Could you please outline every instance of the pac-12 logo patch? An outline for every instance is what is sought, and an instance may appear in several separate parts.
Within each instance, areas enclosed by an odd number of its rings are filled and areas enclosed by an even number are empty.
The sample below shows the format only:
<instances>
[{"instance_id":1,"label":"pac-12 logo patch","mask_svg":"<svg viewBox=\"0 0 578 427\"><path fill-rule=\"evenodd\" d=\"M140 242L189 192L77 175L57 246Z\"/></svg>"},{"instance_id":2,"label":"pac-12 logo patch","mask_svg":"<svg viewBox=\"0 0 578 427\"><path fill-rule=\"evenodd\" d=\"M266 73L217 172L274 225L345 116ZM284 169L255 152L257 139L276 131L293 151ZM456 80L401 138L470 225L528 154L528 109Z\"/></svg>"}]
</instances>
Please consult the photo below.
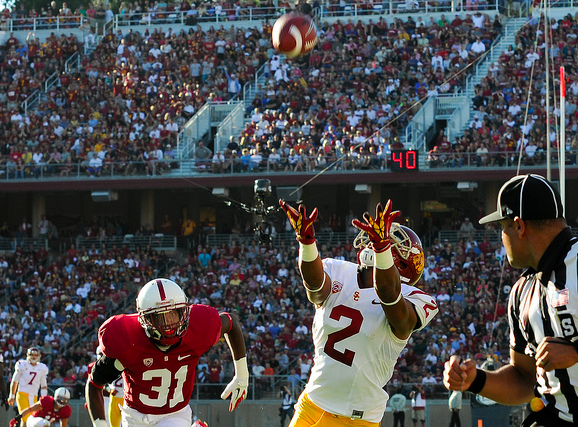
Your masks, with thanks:
<instances>
[{"instance_id":1,"label":"pac-12 logo patch","mask_svg":"<svg viewBox=\"0 0 578 427\"><path fill-rule=\"evenodd\" d=\"M333 294L337 293L342 290L343 284L337 281L334 281L332 285L331 291Z\"/></svg>"},{"instance_id":2,"label":"pac-12 logo patch","mask_svg":"<svg viewBox=\"0 0 578 427\"><path fill-rule=\"evenodd\" d=\"M153 358L145 358L147 359L143 359L143 362L146 367L148 367L152 366L153 362Z\"/></svg>"}]
</instances>

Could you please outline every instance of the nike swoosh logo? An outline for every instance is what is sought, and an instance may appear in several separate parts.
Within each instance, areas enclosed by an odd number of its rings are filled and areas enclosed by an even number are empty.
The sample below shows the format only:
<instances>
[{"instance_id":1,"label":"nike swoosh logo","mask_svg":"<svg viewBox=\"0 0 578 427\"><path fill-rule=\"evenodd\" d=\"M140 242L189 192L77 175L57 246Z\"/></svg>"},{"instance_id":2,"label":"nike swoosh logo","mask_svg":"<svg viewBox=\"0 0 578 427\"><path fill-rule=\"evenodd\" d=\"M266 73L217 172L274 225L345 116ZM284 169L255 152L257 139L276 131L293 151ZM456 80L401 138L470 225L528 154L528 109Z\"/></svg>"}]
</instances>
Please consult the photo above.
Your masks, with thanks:
<instances>
[{"instance_id":1,"label":"nike swoosh logo","mask_svg":"<svg viewBox=\"0 0 578 427\"><path fill-rule=\"evenodd\" d=\"M180 361L191 356L190 354L186 355L179 355L178 357L178 361Z\"/></svg>"},{"instance_id":2,"label":"nike swoosh logo","mask_svg":"<svg viewBox=\"0 0 578 427\"><path fill-rule=\"evenodd\" d=\"M373 300L372 303L373 304L377 305L381 305L381 302L377 300Z\"/></svg>"}]
</instances>

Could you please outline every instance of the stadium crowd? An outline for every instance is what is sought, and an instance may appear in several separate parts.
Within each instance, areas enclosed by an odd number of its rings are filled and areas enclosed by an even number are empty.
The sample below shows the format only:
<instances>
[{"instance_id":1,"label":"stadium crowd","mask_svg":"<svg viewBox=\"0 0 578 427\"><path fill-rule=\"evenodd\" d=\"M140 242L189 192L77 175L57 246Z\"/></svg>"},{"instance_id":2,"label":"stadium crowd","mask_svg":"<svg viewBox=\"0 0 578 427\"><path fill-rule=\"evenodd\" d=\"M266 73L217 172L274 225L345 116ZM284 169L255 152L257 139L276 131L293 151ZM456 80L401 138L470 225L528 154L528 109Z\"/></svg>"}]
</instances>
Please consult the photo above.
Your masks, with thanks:
<instances>
[{"instance_id":1,"label":"stadium crowd","mask_svg":"<svg viewBox=\"0 0 578 427\"><path fill-rule=\"evenodd\" d=\"M265 23L264 30L190 29L188 33L153 29L142 34L128 30L126 34L109 32L90 57L84 56L81 69L64 71L64 61L83 47L74 36L51 36L43 43L33 36L22 44L12 35L6 43L1 83L7 90L0 93L6 104L0 114L4 131L0 172L6 177L68 176L78 164L87 177L108 174L160 174L176 165L174 148L177 134L185 122L208 100L226 100L240 95L242 87L264 63L268 83L260 86L249 110L251 120L240 136L221 151L202 147L196 155L197 163L214 172L254 170L261 167L273 171L314 171L337 161L336 169L385 169L390 149L402 148L398 135L427 97L460 88L471 66L489 47L502 28L500 22L478 12L451 19L395 21L388 26L382 19L375 23L338 22L320 27L320 43L306 63L289 63L276 55L269 41L270 26ZM543 141L547 127L535 119L545 110L538 97L546 91L541 78L534 79L537 91L530 100L527 120L523 111L530 73L543 76L542 52L532 50L538 22L531 22L518 33L516 46L504 51L498 64L491 64L488 76L476 87L475 114L469 128L452 142L441 131L429 156L429 166L460 166L469 161L481 166L493 166L515 161L514 151L523 143L523 162L528 165L545 162ZM576 22L568 16L553 25L555 64L570 67L575 51ZM577 151L576 84L573 77L567 101L567 161L575 164ZM24 112L18 106L55 71L59 76L59 86L53 86L35 109ZM550 137L556 146L557 132L551 126Z\"/></svg>"},{"instance_id":2,"label":"stadium crowd","mask_svg":"<svg viewBox=\"0 0 578 427\"><path fill-rule=\"evenodd\" d=\"M439 135L431 152L429 160L431 166L459 166L466 163L466 156L470 155L473 163L479 166L502 166L506 164L517 164L519 152L522 156L522 164L527 165L544 164L546 160L546 134L556 150L560 143L559 130L553 121L550 125L540 118L546 117L546 105L544 101L548 90L545 83L546 63L544 56L545 36L541 28L543 20L532 19L516 33L516 42L503 51L497 63L490 63L488 74L475 89L475 96L473 100L474 114L468 129L453 141L449 141L443 133ZM574 70L578 30L578 20L568 14L563 19L551 21L551 73L557 72L562 65L567 70ZM572 72L568 76L565 108L566 118L566 164L576 164L578 151L578 81ZM560 117L560 108L556 86L553 81L549 92L552 117Z\"/></svg>"},{"instance_id":3,"label":"stadium crowd","mask_svg":"<svg viewBox=\"0 0 578 427\"><path fill-rule=\"evenodd\" d=\"M69 387L75 395L81 397L88 364L93 360L96 346L95 328L111 314L134 311L133 301L139 288L152 277L164 276L181 284L192 302L206 304L238 313L245 329L248 358L258 391L271 389L273 375L285 376L298 390L307 379L313 356L311 332L314 311L303 290L297 268L297 244L291 240L281 240L280 244L264 243L257 240L238 240L242 235L231 234L231 243L213 247L203 242L183 257L170 257L149 247L130 249L125 245L77 248L73 245L64 253L18 246L14 252L0 256L3 309L0 315L0 350L4 355L5 376L9 378L16 362L31 345L42 349L43 360L50 368L49 385ZM512 270L502 263L504 253L500 244L474 240L473 227L469 223L460 228L460 239L455 245L435 240L432 246L426 249L426 266L418 287L435 296L441 312L432 326L414 335L399 361L391 383L392 390L421 382L433 384L439 383L444 361L453 353L484 360L489 357L500 363L508 357L507 324L505 320L505 301L513 279ZM233 366L224 345L219 344L200 360L198 381L209 385L203 395L211 395L210 383L224 383L233 375ZM320 247L321 256L356 260L352 234L346 241ZM342 221L334 221L335 231L346 231ZM317 224L320 229L330 227L329 218L326 224Z\"/></svg>"},{"instance_id":4,"label":"stadium crowd","mask_svg":"<svg viewBox=\"0 0 578 427\"><path fill-rule=\"evenodd\" d=\"M349 21L321 25L318 46L304 63L283 61L279 55L274 55L267 64L266 75L270 76L265 86L261 85L250 107L251 120L242 133L238 143L234 142L212 159L220 169L242 171L266 167L270 170L310 171L323 168L337 160L337 169L385 169L387 155L390 149L400 148L399 135L428 96L455 91L462 86L472 64L487 50L502 28L498 18L493 23L488 16L478 12L462 19L458 14L450 21L443 14L439 21L408 17L406 22L398 19L388 25L383 18L367 23Z\"/></svg>"},{"instance_id":5,"label":"stadium crowd","mask_svg":"<svg viewBox=\"0 0 578 427\"><path fill-rule=\"evenodd\" d=\"M389 25L382 19L366 24L352 21L321 24L319 45L305 64L290 64L279 59L270 42L271 26L265 21L262 31L256 29L192 28L175 33L170 27L165 31L155 28L140 33L131 29L108 32L90 56L82 55L81 68L64 70L64 61L73 52L82 53L82 44L72 37L46 41L38 55L37 40L33 37L22 44L13 36L6 45L6 60L20 61L18 67L8 67L4 72L4 82L16 81L8 92L11 99L1 113L4 130L0 168L7 178L19 178L74 174L76 167L91 177L113 172L120 174L160 174L174 166L176 136L188 119L208 100L219 101L241 97L243 84L251 80L258 68L264 65L268 83L258 91L250 110L258 108L240 139L239 150L228 149L196 157L200 163L215 164L212 171L248 169L247 154L262 155L261 166L270 153L268 146L276 148L281 159L273 170L312 170L350 152L350 146L373 134L376 129L386 125L375 141L351 150L351 159L340 162L342 168L378 168L384 166L384 158L390 144L395 148L396 138L426 96L453 91L462 84L471 64L489 47L502 27L498 18L493 23L486 14L477 13L429 22L397 19ZM49 69L59 75L58 85L52 86L35 108L22 111L20 104L25 97L50 74L29 67L29 62L44 55L45 46L57 52L58 64ZM301 155L307 155L307 161L294 160ZM411 114L401 114L411 105Z\"/></svg>"},{"instance_id":6,"label":"stadium crowd","mask_svg":"<svg viewBox=\"0 0 578 427\"><path fill-rule=\"evenodd\" d=\"M240 94L242 84L252 78L259 67L266 63L269 80L253 100L251 121L238 142L233 139L223 154L225 163L212 168L221 172L235 166L234 157L239 153L238 170L260 167L276 153L277 170L314 170L344 154L342 168L380 168L397 135L412 115L399 116L408 105L419 109L419 101L432 94L450 92L463 83L464 69L478 59L501 31L501 25L481 13L429 22L397 19L393 24L341 22L321 27L319 46L302 67L294 67L278 59L270 44L270 26L245 31L216 29L183 31L109 32L90 57L83 57L81 70L65 71L64 60L82 47L73 37L55 37L41 43L32 37L22 44L12 36L3 48L0 98L2 165L7 176L21 178L53 173L66 177L74 164L84 162L85 173L95 177L113 167L120 173L159 173L155 161L163 159L170 168L177 131L208 100L228 100ZM297 247L294 241L282 241L280 245L236 241L218 248L202 244L184 260L174 260L149 248L70 248L62 254L18 246L14 252L0 257L0 277L4 310L0 314L0 345L5 361L5 376L9 378L15 363L31 345L41 348L44 362L51 367L51 385L66 385L79 395L95 350L94 326L114 312L131 310L135 290L159 273L183 285L192 300L239 313L247 335L249 361L256 376L281 374L300 381L306 379L312 358L311 326L313 310L303 292L296 266ZM426 250L426 268L419 286L436 297L441 313L434 325L414 335L398 363L391 385L439 382L444 360L455 353L501 362L508 357L505 303L513 278L512 270L504 263L502 246L465 235L455 244L436 242ZM437 141L439 149L473 150L491 142L506 151L516 150L516 140L530 147L546 132L532 120L530 125L521 121L530 71L544 73L539 53L530 50L537 30L532 22L518 34L519 46L507 51L478 89L474 101L482 126L475 123L457 143ZM223 345L218 345L199 365L199 382L225 382L234 374ZM566 18L554 30L559 65L574 58L577 22ZM20 112L19 105L35 87L40 87L51 72L60 73L59 86L51 89L34 111ZM322 255L355 260L351 239L321 249ZM567 111L572 138L578 131L576 108L578 84L572 83ZM537 93L530 104L530 115L541 115L543 111ZM500 158L482 157L482 165L500 164ZM365 146L366 138L385 125Z\"/></svg>"}]
</instances>

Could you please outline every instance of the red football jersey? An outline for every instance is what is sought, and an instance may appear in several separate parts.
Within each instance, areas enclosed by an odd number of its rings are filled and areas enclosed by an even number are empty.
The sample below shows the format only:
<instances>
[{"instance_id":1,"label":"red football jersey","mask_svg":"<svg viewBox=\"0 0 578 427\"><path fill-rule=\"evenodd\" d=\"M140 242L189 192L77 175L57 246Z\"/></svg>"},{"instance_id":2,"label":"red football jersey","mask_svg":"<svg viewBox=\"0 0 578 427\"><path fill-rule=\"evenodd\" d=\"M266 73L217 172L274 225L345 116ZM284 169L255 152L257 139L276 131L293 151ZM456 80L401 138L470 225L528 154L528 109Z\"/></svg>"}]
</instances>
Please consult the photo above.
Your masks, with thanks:
<instances>
[{"instance_id":1,"label":"red football jersey","mask_svg":"<svg viewBox=\"0 0 578 427\"><path fill-rule=\"evenodd\" d=\"M71 414L71 409L69 405L66 405L59 410L57 412L54 407L55 403L54 397L50 396L42 396L39 401L42 407L42 410L37 411L32 415L35 417L40 417L48 420L53 423L62 419L66 419L70 418Z\"/></svg>"},{"instance_id":2,"label":"red football jersey","mask_svg":"<svg viewBox=\"0 0 578 427\"><path fill-rule=\"evenodd\" d=\"M188 405L192 394L198 360L207 351L219 341L221 333L222 323L217 310L205 305L196 304L191 306L189 326L179 345L166 352L161 351L146 335L138 320L138 314L112 316L99 328L99 338L101 349L106 356L120 361L125 368L123 372L125 401L128 406L142 413L153 414L163 414L175 412Z\"/></svg>"}]
</instances>

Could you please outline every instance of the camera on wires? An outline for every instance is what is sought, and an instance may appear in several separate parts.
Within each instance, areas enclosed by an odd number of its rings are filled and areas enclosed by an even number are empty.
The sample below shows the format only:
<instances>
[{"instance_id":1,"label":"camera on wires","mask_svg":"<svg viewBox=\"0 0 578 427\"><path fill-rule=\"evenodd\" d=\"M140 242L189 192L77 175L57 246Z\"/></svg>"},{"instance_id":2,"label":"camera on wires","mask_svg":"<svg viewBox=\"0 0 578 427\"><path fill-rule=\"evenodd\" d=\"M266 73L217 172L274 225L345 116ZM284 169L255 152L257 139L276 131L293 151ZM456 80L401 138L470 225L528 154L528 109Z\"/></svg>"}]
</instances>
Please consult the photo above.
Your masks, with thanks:
<instances>
[{"instance_id":1,"label":"camera on wires","mask_svg":"<svg viewBox=\"0 0 578 427\"><path fill-rule=\"evenodd\" d=\"M271 181L268 179L258 179L254 181L254 196L258 203L257 210L261 217L261 222L255 225L255 230L260 240L265 243L269 243L271 240L272 225L265 220L265 201L271 194Z\"/></svg>"},{"instance_id":2,"label":"camera on wires","mask_svg":"<svg viewBox=\"0 0 578 427\"><path fill-rule=\"evenodd\" d=\"M275 233L275 228L272 222L276 220L273 214L281 209L280 207L275 205L269 206L266 205L266 199L272 194L271 183L269 179L258 179L254 181L254 190L255 206L251 206L244 203L237 202L233 200L226 200L224 203L228 206L235 207L245 212L259 216L259 222L256 223L253 229L260 240L265 243L269 243L271 240L271 235Z\"/></svg>"},{"instance_id":3,"label":"camera on wires","mask_svg":"<svg viewBox=\"0 0 578 427\"><path fill-rule=\"evenodd\" d=\"M254 183L254 192L255 198L263 205L260 207L263 207L265 203L265 199L270 196L272 191L271 188L271 181L268 179L257 179Z\"/></svg>"}]
</instances>

